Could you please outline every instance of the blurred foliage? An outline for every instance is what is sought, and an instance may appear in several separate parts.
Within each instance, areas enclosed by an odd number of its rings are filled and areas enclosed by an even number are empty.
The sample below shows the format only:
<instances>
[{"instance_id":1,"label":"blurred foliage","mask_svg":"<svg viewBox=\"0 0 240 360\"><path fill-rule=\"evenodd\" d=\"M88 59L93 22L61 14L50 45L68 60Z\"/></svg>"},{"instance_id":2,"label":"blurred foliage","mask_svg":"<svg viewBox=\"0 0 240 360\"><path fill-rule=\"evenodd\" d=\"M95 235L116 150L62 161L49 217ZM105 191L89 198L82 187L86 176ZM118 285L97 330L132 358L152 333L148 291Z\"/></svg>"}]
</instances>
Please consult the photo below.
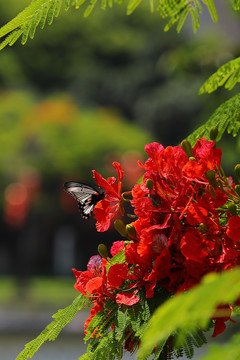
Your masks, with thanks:
<instances>
[{"instance_id":1,"label":"blurred foliage","mask_svg":"<svg viewBox=\"0 0 240 360\"><path fill-rule=\"evenodd\" d=\"M104 171L108 163L108 158L113 151L118 156L130 150L136 150L143 152L144 144L151 141L151 137L134 125L129 124L114 111L106 108L100 108L93 110L78 109L76 103L67 94L61 94L37 101L29 92L7 91L1 93L0 100L0 142L4 150L0 154L0 171L4 175L6 183L17 178L26 168L31 167L37 168L41 175L50 179L54 177L63 178L71 175L78 176L83 180L92 176L90 172L93 168Z\"/></svg>"},{"instance_id":2,"label":"blurred foliage","mask_svg":"<svg viewBox=\"0 0 240 360\"><path fill-rule=\"evenodd\" d=\"M73 286L74 282L74 278L38 277L32 277L29 282L27 288L24 289L26 293L24 297L18 297L18 290L16 286L16 281L13 277L7 276L9 277L0 277L1 290L0 295L0 304L1 308L9 309L22 309L27 308L28 310L33 309L35 310L43 308L55 308L57 303L60 307L64 307L68 305L77 295L76 291ZM18 298L18 302L16 304L16 298Z\"/></svg>"},{"instance_id":3,"label":"blurred foliage","mask_svg":"<svg viewBox=\"0 0 240 360\"><path fill-rule=\"evenodd\" d=\"M155 138L165 145L178 143L200 124L204 123L219 104L228 99L228 94L221 90L210 96L197 96L199 89L208 76L225 62L232 59L239 54L239 47L225 35L211 31L192 40L187 32L182 34L187 36L176 37L175 31L170 31L166 34L162 33L163 22L157 13L151 13L142 5L130 16L126 16L124 8L116 4L114 8L106 11L96 9L88 19L83 18L83 10L70 8L68 12L61 12L56 22L51 26L38 31L33 41L31 40L24 46L17 44L0 53L0 83L2 87L17 86L29 86L43 93L59 90L72 93L82 107L99 106L113 106L119 109L126 118L139 124L153 133ZM12 0L7 3L4 0L0 0L1 26L19 11L20 5L24 8L28 2L19 0L17 4Z\"/></svg>"}]
</instances>

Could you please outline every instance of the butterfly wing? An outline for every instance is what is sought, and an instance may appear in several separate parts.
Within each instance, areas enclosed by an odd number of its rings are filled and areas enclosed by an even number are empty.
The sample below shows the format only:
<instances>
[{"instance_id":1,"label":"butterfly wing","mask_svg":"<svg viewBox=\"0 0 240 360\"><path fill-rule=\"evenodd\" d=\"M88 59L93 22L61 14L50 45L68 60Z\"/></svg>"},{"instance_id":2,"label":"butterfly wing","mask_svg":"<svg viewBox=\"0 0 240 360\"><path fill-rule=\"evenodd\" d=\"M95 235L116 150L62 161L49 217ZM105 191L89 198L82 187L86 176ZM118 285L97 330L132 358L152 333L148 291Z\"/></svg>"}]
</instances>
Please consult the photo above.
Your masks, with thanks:
<instances>
[{"instance_id":1,"label":"butterfly wing","mask_svg":"<svg viewBox=\"0 0 240 360\"><path fill-rule=\"evenodd\" d=\"M77 182L71 181L70 182L66 182L64 185L65 190L72 196L77 200L80 213L82 217L86 219L89 218L97 202L104 198L104 193L100 193L99 191L92 187L88 185Z\"/></svg>"}]
</instances>

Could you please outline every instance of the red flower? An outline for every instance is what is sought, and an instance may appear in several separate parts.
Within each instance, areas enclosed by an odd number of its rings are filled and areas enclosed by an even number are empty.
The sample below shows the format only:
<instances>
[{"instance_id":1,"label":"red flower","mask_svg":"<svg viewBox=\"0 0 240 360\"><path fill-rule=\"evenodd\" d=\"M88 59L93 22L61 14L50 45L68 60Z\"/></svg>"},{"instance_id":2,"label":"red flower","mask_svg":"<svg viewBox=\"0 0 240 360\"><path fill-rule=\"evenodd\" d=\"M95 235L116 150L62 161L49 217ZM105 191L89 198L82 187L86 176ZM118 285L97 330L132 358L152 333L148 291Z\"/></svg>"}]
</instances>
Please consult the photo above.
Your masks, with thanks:
<instances>
[{"instance_id":1,"label":"red flower","mask_svg":"<svg viewBox=\"0 0 240 360\"><path fill-rule=\"evenodd\" d=\"M111 247L110 252L112 256L114 256L122 250L124 249L124 241L115 241Z\"/></svg>"},{"instance_id":2,"label":"red flower","mask_svg":"<svg viewBox=\"0 0 240 360\"><path fill-rule=\"evenodd\" d=\"M232 216L231 218L230 216L227 226L227 234L232 240L236 241L240 241L240 217L238 216Z\"/></svg>"},{"instance_id":3,"label":"red flower","mask_svg":"<svg viewBox=\"0 0 240 360\"><path fill-rule=\"evenodd\" d=\"M202 165L203 169L203 171L212 170L218 170L220 166L221 162L221 157L222 153L221 149L215 147L215 143L212 141L207 141L206 138L200 138L196 143L193 149L193 156L195 157L196 161Z\"/></svg>"},{"instance_id":4,"label":"red flower","mask_svg":"<svg viewBox=\"0 0 240 360\"><path fill-rule=\"evenodd\" d=\"M76 290L80 291L83 295L88 296L94 295L97 296L97 294L102 293L104 289L104 283L106 280L106 260L102 258L98 255L91 257L88 263L88 271L77 271L76 269L72 269L77 280L74 286Z\"/></svg>"},{"instance_id":5,"label":"red flower","mask_svg":"<svg viewBox=\"0 0 240 360\"><path fill-rule=\"evenodd\" d=\"M116 169L118 177L118 185L115 177L111 177L107 179L103 178L100 174L93 170L93 175L97 184L105 190L105 198L97 203L94 210L95 217L97 221L96 225L97 231L101 232L105 231L109 228L111 220L119 211L123 214L123 209L122 205L123 199L121 194L122 192L122 181L124 174L123 170L121 166L117 161L112 164L115 169Z\"/></svg>"}]
</instances>

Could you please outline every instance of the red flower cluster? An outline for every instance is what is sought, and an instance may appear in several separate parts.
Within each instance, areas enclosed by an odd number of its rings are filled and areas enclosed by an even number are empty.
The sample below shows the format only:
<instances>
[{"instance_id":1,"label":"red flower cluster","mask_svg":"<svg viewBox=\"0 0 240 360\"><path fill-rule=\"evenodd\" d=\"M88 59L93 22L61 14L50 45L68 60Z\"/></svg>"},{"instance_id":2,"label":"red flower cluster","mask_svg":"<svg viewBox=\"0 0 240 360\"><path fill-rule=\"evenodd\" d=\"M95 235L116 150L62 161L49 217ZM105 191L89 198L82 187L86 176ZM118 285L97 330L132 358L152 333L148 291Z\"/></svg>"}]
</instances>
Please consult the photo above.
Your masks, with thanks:
<instances>
[{"instance_id":1,"label":"red flower cluster","mask_svg":"<svg viewBox=\"0 0 240 360\"><path fill-rule=\"evenodd\" d=\"M204 275L212 271L219 272L240 264L240 217L230 210L229 204L233 204L236 197L235 185L231 178L226 178L222 173L220 165L221 159L221 150L216 148L214 142L203 139L198 140L188 157L181 146L163 148L159 143L153 143L146 145L145 149L149 157L145 163L138 163L145 171L142 183L135 185L131 192L132 196L131 204L134 210L137 220L128 225L128 237L131 241L124 247L124 243L114 243L112 250L114 255L124 248L125 254L125 262L120 264L107 265L107 261L98 256L91 258L86 272L74 272L77 279L76 288L84 294L93 297L94 305L91 316L95 315L104 305L105 301L109 297L118 303L132 305L139 301L138 293L140 289L145 288L147 298L153 298L155 287L164 288L171 293L187 290L199 283ZM98 203L94 210L98 231L105 231L109 226L111 220L119 209L123 214L123 205L122 184L123 172L121 166L117 163L113 164L118 173L118 186L115 178L103 179L98 173L94 172L96 183L106 190L106 197ZM229 317L219 318L215 321L214 337L225 330L225 321L230 319L231 310L229 306Z\"/></svg>"}]
</instances>

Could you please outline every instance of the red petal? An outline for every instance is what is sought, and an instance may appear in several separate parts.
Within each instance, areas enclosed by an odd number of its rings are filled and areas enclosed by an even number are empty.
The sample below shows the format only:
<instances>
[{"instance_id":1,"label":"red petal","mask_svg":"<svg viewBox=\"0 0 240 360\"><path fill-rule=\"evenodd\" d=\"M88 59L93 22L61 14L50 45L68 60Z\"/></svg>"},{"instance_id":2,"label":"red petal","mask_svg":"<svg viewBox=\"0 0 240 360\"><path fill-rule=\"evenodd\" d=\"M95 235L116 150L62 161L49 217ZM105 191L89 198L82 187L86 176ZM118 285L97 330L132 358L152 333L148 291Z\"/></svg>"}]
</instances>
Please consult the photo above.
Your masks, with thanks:
<instances>
[{"instance_id":1,"label":"red petal","mask_svg":"<svg viewBox=\"0 0 240 360\"><path fill-rule=\"evenodd\" d=\"M109 228L110 224L110 220L111 218L109 214L110 212L109 202L107 200L103 199L104 200L99 201L95 207L93 212L97 221L96 227L97 229L97 231L101 232L105 231Z\"/></svg>"},{"instance_id":2,"label":"red petal","mask_svg":"<svg viewBox=\"0 0 240 360\"><path fill-rule=\"evenodd\" d=\"M93 294L100 291L102 287L103 283L103 278L101 277L96 277L88 281L88 283L86 285L86 290L89 294Z\"/></svg>"},{"instance_id":3,"label":"red petal","mask_svg":"<svg viewBox=\"0 0 240 360\"><path fill-rule=\"evenodd\" d=\"M135 292L131 294L125 293L121 293L117 294L116 298L116 302L122 304L124 304L130 306L136 304L140 299L139 297L135 295Z\"/></svg>"},{"instance_id":4,"label":"red petal","mask_svg":"<svg viewBox=\"0 0 240 360\"><path fill-rule=\"evenodd\" d=\"M108 193L114 196L114 197L118 197L118 193L115 190L112 185L110 185L106 179L101 176L103 175L101 175L94 170L93 171L93 176L97 184L102 187L102 188L106 190L106 193Z\"/></svg>"},{"instance_id":5,"label":"red petal","mask_svg":"<svg viewBox=\"0 0 240 360\"><path fill-rule=\"evenodd\" d=\"M121 163L116 162L113 162L112 164L115 169L116 169L118 177L118 181L121 181L123 179L124 173L122 168L120 164Z\"/></svg>"},{"instance_id":6,"label":"red petal","mask_svg":"<svg viewBox=\"0 0 240 360\"><path fill-rule=\"evenodd\" d=\"M182 254L188 259L196 260L200 258L202 254L202 246L203 248L202 240L200 236L196 236L197 234L189 231L182 237L180 246Z\"/></svg>"},{"instance_id":7,"label":"red petal","mask_svg":"<svg viewBox=\"0 0 240 360\"><path fill-rule=\"evenodd\" d=\"M191 180L193 179L200 178L202 177L204 173L204 169L203 166L195 161L188 161L186 165L183 168L183 175L187 177L187 178Z\"/></svg>"},{"instance_id":8,"label":"red petal","mask_svg":"<svg viewBox=\"0 0 240 360\"><path fill-rule=\"evenodd\" d=\"M115 241L112 246L110 250L111 255L114 256L122 250L124 249L124 241Z\"/></svg>"},{"instance_id":9,"label":"red petal","mask_svg":"<svg viewBox=\"0 0 240 360\"><path fill-rule=\"evenodd\" d=\"M156 142L152 142L154 143L146 144L145 149L145 150L150 158L159 160L158 159L161 157L162 152L164 149L164 147L160 144Z\"/></svg>"},{"instance_id":10,"label":"red petal","mask_svg":"<svg viewBox=\"0 0 240 360\"><path fill-rule=\"evenodd\" d=\"M122 285L124 281L127 277L128 272L128 268L127 264L116 264L111 266L108 272L108 281L110 285L114 287L118 287Z\"/></svg>"},{"instance_id":11,"label":"red petal","mask_svg":"<svg viewBox=\"0 0 240 360\"><path fill-rule=\"evenodd\" d=\"M229 218L228 225L227 234L229 237L230 238L235 241L239 241L240 239L240 217L238 216L233 216Z\"/></svg>"},{"instance_id":12,"label":"red petal","mask_svg":"<svg viewBox=\"0 0 240 360\"><path fill-rule=\"evenodd\" d=\"M187 221L188 221L190 225L195 226L202 222L204 222L205 218L208 214L208 211L204 208L193 202L187 210Z\"/></svg>"},{"instance_id":13,"label":"red petal","mask_svg":"<svg viewBox=\"0 0 240 360\"><path fill-rule=\"evenodd\" d=\"M226 325L223 318L219 318L215 320L215 324L214 331L212 337L215 337L219 335L224 332L225 328L226 330Z\"/></svg>"}]
</instances>

